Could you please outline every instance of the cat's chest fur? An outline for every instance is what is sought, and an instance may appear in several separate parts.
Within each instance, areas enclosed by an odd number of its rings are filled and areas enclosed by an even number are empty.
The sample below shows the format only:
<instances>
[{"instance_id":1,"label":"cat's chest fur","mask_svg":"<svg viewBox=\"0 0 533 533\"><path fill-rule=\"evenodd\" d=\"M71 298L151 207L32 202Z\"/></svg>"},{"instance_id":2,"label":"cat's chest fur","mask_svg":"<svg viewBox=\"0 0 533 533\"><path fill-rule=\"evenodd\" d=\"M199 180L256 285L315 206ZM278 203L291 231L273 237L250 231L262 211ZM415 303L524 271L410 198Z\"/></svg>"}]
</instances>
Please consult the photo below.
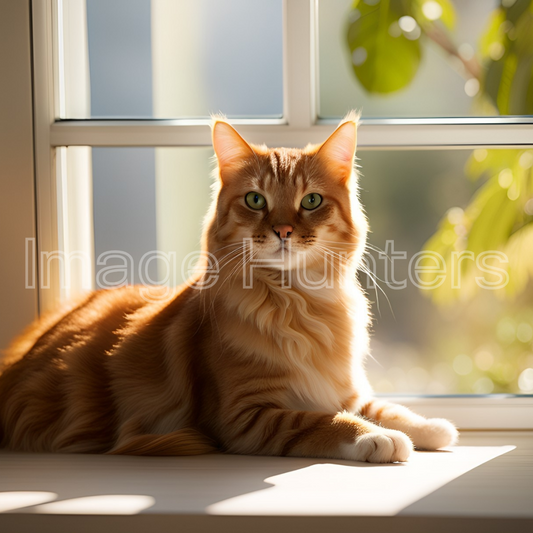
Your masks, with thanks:
<instances>
[{"instance_id":1,"label":"cat's chest fur","mask_svg":"<svg viewBox=\"0 0 533 533\"><path fill-rule=\"evenodd\" d=\"M285 371L290 378L290 384L285 399L287 408L320 411L336 411L346 408L345 401L354 394L354 373L364 374L361 363L367 343L366 324L366 307L357 310L357 303L340 288L307 289L295 287L289 289L266 283L260 283L252 290L241 289L232 293L228 303L233 312L227 314L233 318L225 336L226 340L235 348ZM366 383L364 376L361 383Z\"/></svg>"}]
</instances>

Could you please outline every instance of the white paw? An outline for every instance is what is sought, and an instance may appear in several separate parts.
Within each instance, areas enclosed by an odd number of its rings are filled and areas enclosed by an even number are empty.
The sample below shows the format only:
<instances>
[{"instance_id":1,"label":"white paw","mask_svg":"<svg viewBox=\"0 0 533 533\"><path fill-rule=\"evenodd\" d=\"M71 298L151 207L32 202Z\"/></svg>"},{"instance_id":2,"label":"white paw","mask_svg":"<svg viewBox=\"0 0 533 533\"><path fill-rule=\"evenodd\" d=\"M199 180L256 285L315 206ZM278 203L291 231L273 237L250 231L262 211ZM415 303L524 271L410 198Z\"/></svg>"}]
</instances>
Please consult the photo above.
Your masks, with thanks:
<instances>
[{"instance_id":1,"label":"white paw","mask_svg":"<svg viewBox=\"0 0 533 533\"><path fill-rule=\"evenodd\" d=\"M373 463L390 463L407 461L413 449L413 445L409 437L400 431L385 429L379 429L379 431L368 433L361 436L357 437L354 444L347 444L343 445L342 456L348 459L358 461L365 461Z\"/></svg>"},{"instance_id":2,"label":"white paw","mask_svg":"<svg viewBox=\"0 0 533 533\"><path fill-rule=\"evenodd\" d=\"M428 419L415 430L410 431L412 437L415 444L418 449L429 450L434 450L448 446L454 445L457 441L459 434L457 430L453 424L445 419L434 418Z\"/></svg>"}]
</instances>

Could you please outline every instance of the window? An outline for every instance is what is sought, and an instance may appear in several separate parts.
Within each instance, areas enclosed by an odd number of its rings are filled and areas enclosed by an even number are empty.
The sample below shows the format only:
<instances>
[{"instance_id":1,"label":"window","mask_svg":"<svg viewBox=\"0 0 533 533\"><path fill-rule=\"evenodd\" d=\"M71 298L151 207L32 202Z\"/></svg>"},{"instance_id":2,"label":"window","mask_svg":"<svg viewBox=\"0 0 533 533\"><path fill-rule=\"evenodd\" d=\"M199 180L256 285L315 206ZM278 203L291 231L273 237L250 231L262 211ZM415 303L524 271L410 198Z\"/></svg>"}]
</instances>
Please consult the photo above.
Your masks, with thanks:
<instances>
[{"instance_id":1,"label":"window","mask_svg":"<svg viewBox=\"0 0 533 533\"><path fill-rule=\"evenodd\" d=\"M261 117L280 118L283 112L282 61L282 1L232 0L224 3L209 0L193 1L145 0L61 0L58 4L59 25L64 29L60 34L59 67L64 84L64 106L60 106L60 118L207 118L213 112L223 110L230 117Z\"/></svg>"},{"instance_id":2,"label":"window","mask_svg":"<svg viewBox=\"0 0 533 533\"><path fill-rule=\"evenodd\" d=\"M358 4L341 0L320 0L318 6L320 85L319 113L321 117L340 117L348 107L361 107L368 117L439 117L501 114L479 85L483 81L482 69L494 68L498 60L502 60L505 48L500 39L489 40L489 33L493 24L502 24L495 13L498 1L475 0L448 2L391 2L383 20L379 18L384 11L379 9L379 2L362 1ZM388 63L403 61L400 75ZM515 110L510 109L506 114L517 114ZM494 65L484 66L490 60Z\"/></svg>"},{"instance_id":3,"label":"window","mask_svg":"<svg viewBox=\"0 0 533 533\"><path fill-rule=\"evenodd\" d=\"M492 252L469 253L476 244L469 216L473 208L471 199L480 187L490 194L490 178L502 193L506 192L498 182L515 159L533 157L533 152L525 150L480 150L368 151L360 153L362 200L369 217L372 231L369 237L371 249L365 262L383 292L375 285L374 280L364 276L362 281L374 303L373 359L368 360L367 369L376 390L387 393L466 394L529 393L529 369L533 363L533 311L530 286L513 268L524 262L524 239L529 240L528 233L517 229L507 243ZM490 157L501 157L500 166L480 176L476 174ZM491 219L486 231L495 233L501 227L489 204L482 207ZM524 169L526 183L531 179L531 168ZM421 252L428 255L426 261L419 261ZM501 209L514 203L507 198ZM481 241L486 235L480 234L476 238ZM532 215L524 213L528 221Z\"/></svg>"},{"instance_id":4,"label":"window","mask_svg":"<svg viewBox=\"0 0 533 533\"><path fill-rule=\"evenodd\" d=\"M122 260L104 255L121 245L134 261L133 282L144 272L150 281L179 282L184 272L169 277L169 261L142 259L152 249L184 258L197 247L202 215L208 202L211 149L207 115L220 110L226 112L250 142L299 147L326 139L338 120L351 106L364 109L358 138L362 194L373 231L370 240L373 250L367 260L373 277L384 279L391 254L406 251L406 260L395 260L397 280L408 279L407 288L396 291L389 276L382 284L396 317L370 277L360 276L374 302L374 355L367 367L378 392L444 394L533 393L533 322L527 234L533 217L531 180L533 133L530 104L530 51L516 50L520 34L532 24L528 0L449 2L444 0L382 3L377 0L279 0L227 0L223 11L217 0L134 0L92 0L50 0L33 3L39 253L57 249L90 258L88 269L81 260L49 261L39 273L52 281L39 290L42 311L84 287L105 285L107 268ZM514 294L471 288L468 301L447 285L427 288L428 276L438 276L440 265L411 261L419 251L440 252L447 267L455 245L474 224L476 191L495 183L515 209L506 231L524 236L512 250L526 267L519 275L500 265L516 284ZM369 85L363 65L376 67L372 41L359 42L352 26L363 16L368 23L385 4L392 6L385 14L387 39L416 52L412 76L392 80L386 88ZM485 223L499 229L501 210L494 208ZM472 283L480 273L463 262L461 273ZM494 245L497 251L510 252L511 241L508 235ZM504 105L514 93L522 98L521 107ZM516 417L506 419L507 427L528 427ZM436 42L443 31L454 38L443 47ZM121 213L122 225L108 223L110 213ZM506 79L511 92L504 93Z\"/></svg>"}]
</instances>

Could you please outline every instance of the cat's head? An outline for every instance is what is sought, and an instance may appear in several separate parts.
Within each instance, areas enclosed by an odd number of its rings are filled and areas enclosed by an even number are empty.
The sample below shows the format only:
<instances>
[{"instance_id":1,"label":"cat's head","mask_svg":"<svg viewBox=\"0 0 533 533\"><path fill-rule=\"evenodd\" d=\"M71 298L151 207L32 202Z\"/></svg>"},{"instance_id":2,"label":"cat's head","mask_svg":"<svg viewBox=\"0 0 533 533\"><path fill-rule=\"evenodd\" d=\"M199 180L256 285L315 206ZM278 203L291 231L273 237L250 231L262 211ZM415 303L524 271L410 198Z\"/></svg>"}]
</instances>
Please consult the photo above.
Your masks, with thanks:
<instances>
[{"instance_id":1,"label":"cat's head","mask_svg":"<svg viewBox=\"0 0 533 533\"><path fill-rule=\"evenodd\" d=\"M319 145L310 145L303 149L271 148L248 144L225 119L215 117L212 128L213 144L218 162L215 200L207 220L205 244L209 252L225 256L235 250L234 257L239 256L239 246L245 244L251 247L254 260L274 269L320 268L326 256L334 254L348 255L355 264L359 261L366 242L367 224L357 196L357 176L354 165L358 116L353 112L345 118L327 140Z\"/></svg>"}]
</instances>

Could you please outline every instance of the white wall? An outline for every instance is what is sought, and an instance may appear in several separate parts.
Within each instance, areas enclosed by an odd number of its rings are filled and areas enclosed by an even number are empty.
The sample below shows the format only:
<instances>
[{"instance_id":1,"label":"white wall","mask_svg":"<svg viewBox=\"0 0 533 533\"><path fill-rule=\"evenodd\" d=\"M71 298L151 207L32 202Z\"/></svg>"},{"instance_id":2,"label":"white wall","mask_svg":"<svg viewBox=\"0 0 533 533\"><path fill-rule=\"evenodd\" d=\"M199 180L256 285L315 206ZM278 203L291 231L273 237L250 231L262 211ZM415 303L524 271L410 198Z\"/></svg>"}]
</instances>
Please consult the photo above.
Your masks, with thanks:
<instances>
[{"instance_id":1,"label":"white wall","mask_svg":"<svg viewBox=\"0 0 533 533\"><path fill-rule=\"evenodd\" d=\"M32 110L30 16L30 0L0 0L0 349L5 348L11 338L37 315L37 294L35 289L25 289L25 238L35 238Z\"/></svg>"}]
</instances>

